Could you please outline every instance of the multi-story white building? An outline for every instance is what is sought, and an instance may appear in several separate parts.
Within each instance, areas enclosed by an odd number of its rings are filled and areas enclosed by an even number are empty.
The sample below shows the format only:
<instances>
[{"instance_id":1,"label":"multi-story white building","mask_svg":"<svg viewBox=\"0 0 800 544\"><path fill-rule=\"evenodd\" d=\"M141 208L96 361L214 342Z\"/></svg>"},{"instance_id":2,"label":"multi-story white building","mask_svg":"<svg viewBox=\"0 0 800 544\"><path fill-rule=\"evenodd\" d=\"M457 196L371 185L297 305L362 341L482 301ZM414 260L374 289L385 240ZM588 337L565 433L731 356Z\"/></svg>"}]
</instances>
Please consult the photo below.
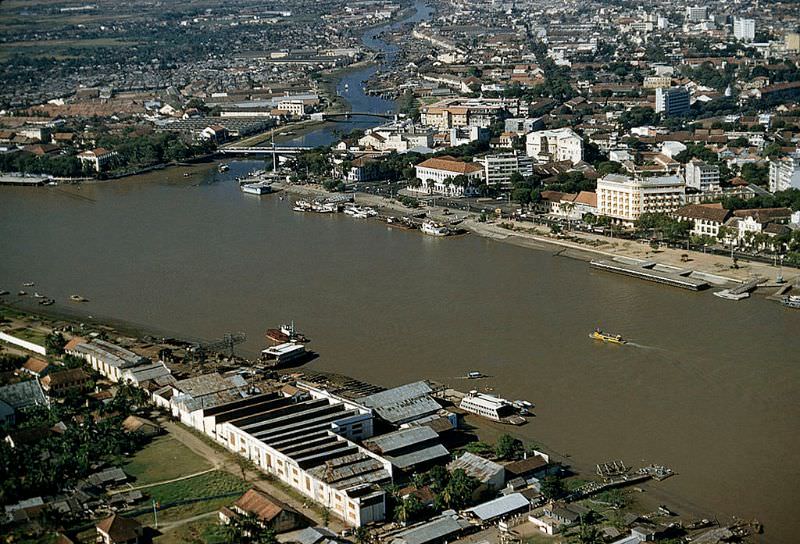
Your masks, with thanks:
<instances>
[{"instance_id":1,"label":"multi-story white building","mask_svg":"<svg viewBox=\"0 0 800 544\"><path fill-rule=\"evenodd\" d=\"M705 21L708 19L708 8L705 6L688 6L686 9L686 19L690 22L695 23Z\"/></svg>"},{"instance_id":2,"label":"multi-story white building","mask_svg":"<svg viewBox=\"0 0 800 544\"><path fill-rule=\"evenodd\" d=\"M655 89L661 87L669 87L672 83L672 78L669 76L646 76L643 81L643 88L648 89Z\"/></svg>"},{"instance_id":3,"label":"multi-story white building","mask_svg":"<svg viewBox=\"0 0 800 544\"><path fill-rule=\"evenodd\" d=\"M82 164L88 164L92 166L96 172L101 172L117 154L116 152L107 150L103 148L96 148L92 150L82 152L77 155Z\"/></svg>"},{"instance_id":4,"label":"multi-story white building","mask_svg":"<svg viewBox=\"0 0 800 544\"><path fill-rule=\"evenodd\" d=\"M694 158L685 167L685 176L686 186L694 188L704 192L711 191L717 191L720 187L720 173L718 165L710 165L701 160Z\"/></svg>"},{"instance_id":5,"label":"multi-story white building","mask_svg":"<svg viewBox=\"0 0 800 544\"><path fill-rule=\"evenodd\" d=\"M673 87L669 88L663 87L656 88L656 102L655 109L656 113L664 113L665 116L679 116L687 114L690 108L690 102L689 91L683 87Z\"/></svg>"},{"instance_id":6,"label":"multi-story white building","mask_svg":"<svg viewBox=\"0 0 800 544\"><path fill-rule=\"evenodd\" d=\"M791 188L800 189L800 152L796 152L788 156L770 161L769 176L769 188L772 193L789 189Z\"/></svg>"},{"instance_id":7,"label":"multi-story white building","mask_svg":"<svg viewBox=\"0 0 800 544\"><path fill-rule=\"evenodd\" d=\"M696 236L705 236L713 238L717 238L721 227L723 226L730 216L732 212L722 207L721 203L712 203L710 204L690 204L682 207L673 212L673 216L678 220L691 222L692 226L690 234Z\"/></svg>"},{"instance_id":8,"label":"multi-story white building","mask_svg":"<svg viewBox=\"0 0 800 544\"><path fill-rule=\"evenodd\" d=\"M510 114L515 115L519 110L519 101L510 99L468 98L450 98L422 107L420 111L421 124L444 130L460 127L473 126L488 128L493 122Z\"/></svg>"},{"instance_id":9,"label":"multi-story white building","mask_svg":"<svg viewBox=\"0 0 800 544\"><path fill-rule=\"evenodd\" d=\"M597 200L598 214L618 220L624 223L631 223L637 220L643 213L669 213L682 206L685 200L685 182L678 176L636 178L615 174L609 174L597 181Z\"/></svg>"},{"instance_id":10,"label":"multi-story white building","mask_svg":"<svg viewBox=\"0 0 800 544\"><path fill-rule=\"evenodd\" d=\"M484 166L484 179L487 185L504 187L508 188L511 177L514 173L518 173L525 177L533 175L533 162L531 158L524 155L519 155L516 153L508 153L504 154L488 155L481 159L476 160Z\"/></svg>"},{"instance_id":11,"label":"multi-story white building","mask_svg":"<svg viewBox=\"0 0 800 544\"><path fill-rule=\"evenodd\" d=\"M434 193L456 197L477 194L479 185L482 181L484 169L480 164L461 161L449 156L428 159L415 166L416 176L421 182L420 187L408 186L409 190L430 194ZM464 175L467 179L468 183L464 185L454 184L454 178Z\"/></svg>"},{"instance_id":12,"label":"multi-story white building","mask_svg":"<svg viewBox=\"0 0 800 544\"><path fill-rule=\"evenodd\" d=\"M755 22L753 19L741 18L734 18L733 29L734 37L738 40L749 42L755 41Z\"/></svg>"},{"instance_id":13,"label":"multi-story white building","mask_svg":"<svg viewBox=\"0 0 800 544\"><path fill-rule=\"evenodd\" d=\"M531 132L526 137L526 154L540 163L567 161L577 164L583 159L583 140L575 131L570 128L554 129Z\"/></svg>"}]
</instances>

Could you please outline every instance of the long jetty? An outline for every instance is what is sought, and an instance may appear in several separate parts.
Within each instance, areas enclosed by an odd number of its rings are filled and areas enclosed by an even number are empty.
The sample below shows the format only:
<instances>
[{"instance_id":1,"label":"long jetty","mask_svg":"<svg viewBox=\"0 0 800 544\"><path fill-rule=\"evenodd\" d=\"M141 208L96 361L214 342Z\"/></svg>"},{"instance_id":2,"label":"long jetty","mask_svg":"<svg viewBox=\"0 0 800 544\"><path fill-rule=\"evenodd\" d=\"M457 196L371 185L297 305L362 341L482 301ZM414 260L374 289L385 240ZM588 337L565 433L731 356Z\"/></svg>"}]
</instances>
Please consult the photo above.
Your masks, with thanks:
<instances>
[{"instance_id":1,"label":"long jetty","mask_svg":"<svg viewBox=\"0 0 800 544\"><path fill-rule=\"evenodd\" d=\"M597 269L655 282L691 290L698 291L707 288L708 284L706 281L690 277L692 270L684 270L677 272L669 272L655 269L655 263L647 262L637 265L614 261L602 260L590 262L591 267Z\"/></svg>"}]
</instances>

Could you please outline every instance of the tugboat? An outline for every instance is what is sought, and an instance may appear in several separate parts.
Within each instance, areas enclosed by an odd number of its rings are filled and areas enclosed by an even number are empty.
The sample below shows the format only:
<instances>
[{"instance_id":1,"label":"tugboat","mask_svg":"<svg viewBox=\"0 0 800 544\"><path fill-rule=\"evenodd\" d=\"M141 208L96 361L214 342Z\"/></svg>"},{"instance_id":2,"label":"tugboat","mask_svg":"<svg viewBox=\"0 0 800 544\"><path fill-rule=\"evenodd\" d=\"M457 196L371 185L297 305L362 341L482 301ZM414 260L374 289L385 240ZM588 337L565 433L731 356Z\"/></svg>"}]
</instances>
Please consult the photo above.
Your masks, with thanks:
<instances>
[{"instance_id":1,"label":"tugboat","mask_svg":"<svg viewBox=\"0 0 800 544\"><path fill-rule=\"evenodd\" d=\"M792 296L786 296L781 299L781 304L784 306L789 308L800 309L800 296L790 295Z\"/></svg>"},{"instance_id":2,"label":"tugboat","mask_svg":"<svg viewBox=\"0 0 800 544\"><path fill-rule=\"evenodd\" d=\"M623 345L628 342L620 335L616 335L604 332L598 328L593 331L589 336L590 338L601 341Z\"/></svg>"},{"instance_id":3,"label":"tugboat","mask_svg":"<svg viewBox=\"0 0 800 544\"><path fill-rule=\"evenodd\" d=\"M293 320L290 324L283 324L277 329L268 329L266 332L266 337L271 341L280 344L291 342L300 343L306 343L309 341L307 337L295 329Z\"/></svg>"}]
</instances>

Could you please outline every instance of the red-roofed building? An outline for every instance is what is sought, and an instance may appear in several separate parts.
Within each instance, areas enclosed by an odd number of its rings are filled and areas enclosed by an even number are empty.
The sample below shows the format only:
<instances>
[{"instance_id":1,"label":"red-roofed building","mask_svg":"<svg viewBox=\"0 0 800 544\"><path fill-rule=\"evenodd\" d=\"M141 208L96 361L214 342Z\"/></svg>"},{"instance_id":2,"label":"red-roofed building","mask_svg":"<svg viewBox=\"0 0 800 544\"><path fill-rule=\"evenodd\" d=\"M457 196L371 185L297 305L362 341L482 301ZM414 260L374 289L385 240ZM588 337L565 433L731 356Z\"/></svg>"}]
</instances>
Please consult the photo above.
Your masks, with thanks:
<instances>
[{"instance_id":1,"label":"red-roofed building","mask_svg":"<svg viewBox=\"0 0 800 544\"><path fill-rule=\"evenodd\" d=\"M77 155L82 164L88 164L92 166L96 172L100 172L104 170L111 160L117 153L113 151L106 150L105 148L96 148L89 151L85 151Z\"/></svg>"},{"instance_id":2,"label":"red-roofed building","mask_svg":"<svg viewBox=\"0 0 800 544\"><path fill-rule=\"evenodd\" d=\"M222 508L219 512L219 516L222 523L227 524L233 519L241 515L254 515L263 527L268 527L279 533L293 530L301 526L304 519L298 513L286 507L267 495L255 489L251 488L246 492L229 508Z\"/></svg>"},{"instance_id":3,"label":"red-roofed building","mask_svg":"<svg viewBox=\"0 0 800 544\"><path fill-rule=\"evenodd\" d=\"M96 525L97 536L97 542L104 544L139 544L142 540L143 529L141 524L137 520L125 518L116 514L112 514L111 516L102 520Z\"/></svg>"},{"instance_id":4,"label":"red-roofed building","mask_svg":"<svg viewBox=\"0 0 800 544\"><path fill-rule=\"evenodd\" d=\"M480 164L462 161L450 156L441 157L428 159L415 166L416 176L421 182L419 187L409 186L409 190L421 192L428 194L436 193L454 197L469 196L476 194L483 179L483 168Z\"/></svg>"}]
</instances>

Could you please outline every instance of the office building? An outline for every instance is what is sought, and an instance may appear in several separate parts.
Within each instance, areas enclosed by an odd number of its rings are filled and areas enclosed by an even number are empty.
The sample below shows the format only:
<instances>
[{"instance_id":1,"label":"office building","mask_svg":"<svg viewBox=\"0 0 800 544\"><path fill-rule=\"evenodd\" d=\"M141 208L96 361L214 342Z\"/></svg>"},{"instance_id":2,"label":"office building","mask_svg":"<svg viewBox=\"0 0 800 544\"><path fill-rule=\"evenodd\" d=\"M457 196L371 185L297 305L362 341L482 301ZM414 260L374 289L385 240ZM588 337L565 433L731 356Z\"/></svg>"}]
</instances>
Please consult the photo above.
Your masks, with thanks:
<instances>
[{"instance_id":1,"label":"office building","mask_svg":"<svg viewBox=\"0 0 800 544\"><path fill-rule=\"evenodd\" d=\"M769 174L769 189L772 193L791 189L800 189L800 152L796 152L786 157L775 159L770 161Z\"/></svg>"},{"instance_id":2,"label":"office building","mask_svg":"<svg viewBox=\"0 0 800 544\"><path fill-rule=\"evenodd\" d=\"M690 108L689 94L688 90L682 87L674 87L668 88L662 87L656 89L656 113L662 113L667 117L687 115Z\"/></svg>"},{"instance_id":3,"label":"office building","mask_svg":"<svg viewBox=\"0 0 800 544\"><path fill-rule=\"evenodd\" d=\"M708 8L705 6L696 6L692 7L686 7L686 18L689 22L694 23L705 21L708 19Z\"/></svg>"},{"instance_id":4,"label":"office building","mask_svg":"<svg viewBox=\"0 0 800 544\"><path fill-rule=\"evenodd\" d=\"M532 176L533 172L533 162L531 158L524 155L519 155L515 153L488 155L482 159L476 160L484 165L484 178L487 185L509 188L512 174L518 173L524 177Z\"/></svg>"},{"instance_id":5,"label":"office building","mask_svg":"<svg viewBox=\"0 0 800 544\"><path fill-rule=\"evenodd\" d=\"M733 30L734 36L737 40L751 42L755 40L755 23L754 19L734 18Z\"/></svg>"},{"instance_id":6,"label":"office building","mask_svg":"<svg viewBox=\"0 0 800 544\"><path fill-rule=\"evenodd\" d=\"M719 190L720 176L719 166L715 165L711 165L695 158L688 163L685 168L685 176L686 186L694 188L704 192Z\"/></svg>"}]
</instances>

